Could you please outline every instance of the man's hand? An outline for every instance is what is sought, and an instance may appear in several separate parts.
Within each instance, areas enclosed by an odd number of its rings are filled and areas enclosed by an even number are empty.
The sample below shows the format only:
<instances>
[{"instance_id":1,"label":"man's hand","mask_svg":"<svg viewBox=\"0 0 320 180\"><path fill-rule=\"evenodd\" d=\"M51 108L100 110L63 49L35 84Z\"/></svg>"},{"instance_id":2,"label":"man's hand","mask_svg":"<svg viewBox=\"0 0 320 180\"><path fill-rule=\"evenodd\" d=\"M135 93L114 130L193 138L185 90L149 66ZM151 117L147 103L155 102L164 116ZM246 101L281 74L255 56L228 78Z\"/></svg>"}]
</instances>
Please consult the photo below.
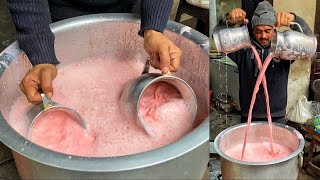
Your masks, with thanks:
<instances>
[{"instance_id":1,"label":"man's hand","mask_svg":"<svg viewBox=\"0 0 320 180\"><path fill-rule=\"evenodd\" d=\"M176 72L178 69L180 65L181 57L181 50L171 41L165 36L161 33L153 30L145 30L144 33L144 47L146 51L150 57L150 63L154 68L159 69L165 74L170 70L172 72Z\"/></svg>"},{"instance_id":2,"label":"man's hand","mask_svg":"<svg viewBox=\"0 0 320 180\"><path fill-rule=\"evenodd\" d=\"M246 16L246 12L240 8L236 8L229 12L228 16L227 17L228 22L232 24L248 24L249 22L249 20L245 18Z\"/></svg>"},{"instance_id":3,"label":"man's hand","mask_svg":"<svg viewBox=\"0 0 320 180\"><path fill-rule=\"evenodd\" d=\"M27 73L23 79L20 84L20 88L25 95L26 95L27 99L30 103L37 104L41 102L42 102L42 100L39 92L38 91L39 88L41 88L44 94L50 99L53 95L53 90L52 83L53 79L57 76L57 70L55 65L49 64L40 64L35 66Z\"/></svg>"},{"instance_id":4,"label":"man's hand","mask_svg":"<svg viewBox=\"0 0 320 180\"><path fill-rule=\"evenodd\" d=\"M280 27L285 26L289 27L291 22L293 22L295 20L295 16L293 14L285 12L278 12L277 14L276 23L276 27Z\"/></svg>"}]
</instances>

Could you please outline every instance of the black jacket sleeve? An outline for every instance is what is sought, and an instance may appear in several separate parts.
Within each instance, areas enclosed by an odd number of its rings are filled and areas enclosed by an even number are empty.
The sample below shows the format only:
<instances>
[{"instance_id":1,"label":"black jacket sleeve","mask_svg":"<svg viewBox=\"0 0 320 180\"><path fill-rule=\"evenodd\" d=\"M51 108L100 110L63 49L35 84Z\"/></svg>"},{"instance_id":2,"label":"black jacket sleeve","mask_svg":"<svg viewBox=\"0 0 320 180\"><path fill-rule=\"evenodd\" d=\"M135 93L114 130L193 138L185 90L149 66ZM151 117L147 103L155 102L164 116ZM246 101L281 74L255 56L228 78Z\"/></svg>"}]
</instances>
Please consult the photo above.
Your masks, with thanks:
<instances>
[{"instance_id":1,"label":"black jacket sleeve","mask_svg":"<svg viewBox=\"0 0 320 180\"><path fill-rule=\"evenodd\" d=\"M51 31L49 25L51 21L49 10L46 1L42 0L7 0L9 9L12 17L13 22L15 25L17 33L17 39L20 47L27 55L30 61L34 66L38 64L48 63L53 64L58 64L59 62L56 57L54 49L54 35Z\"/></svg>"},{"instance_id":2,"label":"black jacket sleeve","mask_svg":"<svg viewBox=\"0 0 320 180\"><path fill-rule=\"evenodd\" d=\"M141 25L139 33L139 35L143 36L144 31L150 29L155 30L162 33L164 30L166 26L173 4L173 0L142 0L141 3Z\"/></svg>"}]
</instances>

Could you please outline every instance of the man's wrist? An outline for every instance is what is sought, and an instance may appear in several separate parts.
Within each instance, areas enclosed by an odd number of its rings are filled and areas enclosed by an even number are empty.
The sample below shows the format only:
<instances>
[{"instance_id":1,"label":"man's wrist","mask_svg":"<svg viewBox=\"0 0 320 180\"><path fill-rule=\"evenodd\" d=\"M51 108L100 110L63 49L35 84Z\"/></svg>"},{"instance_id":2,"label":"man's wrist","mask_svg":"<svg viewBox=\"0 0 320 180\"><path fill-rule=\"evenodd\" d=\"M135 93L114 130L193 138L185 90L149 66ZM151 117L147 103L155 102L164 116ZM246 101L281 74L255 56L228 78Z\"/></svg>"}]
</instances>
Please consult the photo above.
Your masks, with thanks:
<instances>
[{"instance_id":1,"label":"man's wrist","mask_svg":"<svg viewBox=\"0 0 320 180\"><path fill-rule=\"evenodd\" d=\"M60 64L60 62L56 63L44 62L39 62L41 63L37 63L33 64L33 68L34 67L38 65L52 65L56 67Z\"/></svg>"},{"instance_id":2,"label":"man's wrist","mask_svg":"<svg viewBox=\"0 0 320 180\"><path fill-rule=\"evenodd\" d=\"M144 32L144 37L151 36L149 35L157 34L161 33L162 35L162 33L152 29L148 29L144 30L143 34Z\"/></svg>"}]
</instances>

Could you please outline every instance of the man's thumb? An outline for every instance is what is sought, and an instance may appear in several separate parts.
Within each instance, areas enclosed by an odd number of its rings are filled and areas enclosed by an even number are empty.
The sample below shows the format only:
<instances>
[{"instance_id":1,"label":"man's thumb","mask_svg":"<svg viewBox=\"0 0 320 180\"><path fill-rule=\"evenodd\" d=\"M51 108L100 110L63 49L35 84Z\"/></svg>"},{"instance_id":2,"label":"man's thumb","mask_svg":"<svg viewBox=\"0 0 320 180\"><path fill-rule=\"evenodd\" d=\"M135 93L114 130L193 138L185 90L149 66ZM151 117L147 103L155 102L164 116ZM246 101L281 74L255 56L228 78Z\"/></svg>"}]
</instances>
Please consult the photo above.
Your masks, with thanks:
<instances>
[{"instance_id":1,"label":"man's thumb","mask_svg":"<svg viewBox=\"0 0 320 180\"><path fill-rule=\"evenodd\" d=\"M168 73L170 65L170 60L169 49L165 50L160 51L159 55L160 59L160 68L163 74L164 72L164 74Z\"/></svg>"},{"instance_id":2,"label":"man's thumb","mask_svg":"<svg viewBox=\"0 0 320 180\"><path fill-rule=\"evenodd\" d=\"M43 92L48 98L52 98L53 94L53 89L52 82L54 78L54 76L48 71L44 71L42 75L41 76L41 88Z\"/></svg>"}]
</instances>

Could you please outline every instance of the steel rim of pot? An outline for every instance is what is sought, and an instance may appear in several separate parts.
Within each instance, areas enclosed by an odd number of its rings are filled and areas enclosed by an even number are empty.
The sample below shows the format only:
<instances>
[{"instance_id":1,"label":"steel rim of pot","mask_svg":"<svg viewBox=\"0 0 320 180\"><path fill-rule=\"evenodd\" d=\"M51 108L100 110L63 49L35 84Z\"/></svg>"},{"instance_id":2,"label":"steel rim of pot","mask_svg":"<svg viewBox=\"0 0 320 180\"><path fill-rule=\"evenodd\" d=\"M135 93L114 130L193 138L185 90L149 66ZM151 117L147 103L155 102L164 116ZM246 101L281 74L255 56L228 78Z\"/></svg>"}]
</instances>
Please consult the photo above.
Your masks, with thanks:
<instances>
[{"instance_id":1,"label":"steel rim of pot","mask_svg":"<svg viewBox=\"0 0 320 180\"><path fill-rule=\"evenodd\" d=\"M218 154L225 159L232 162L243 165L259 166L266 165L270 165L280 163L291 159L297 156L298 156L298 154L302 152L305 144L305 141L302 135L302 134L295 129L287 125L282 124L273 122L273 125L283 128L290 131L296 135L299 142L299 145L296 150L295 150L289 155L283 158L271 161L263 162L252 162L242 161L231 157L222 152L220 148L220 142L226 134L235 129L240 128L247 126L247 123L243 123L233 126L230 127L226 129L220 133L218 135L215 139L214 143L214 147ZM260 122L255 122L250 125L260 125L258 124L268 125L268 123L266 122L258 121ZM297 137L302 136L302 138ZM250 134L250 129L249 132Z\"/></svg>"}]
</instances>

